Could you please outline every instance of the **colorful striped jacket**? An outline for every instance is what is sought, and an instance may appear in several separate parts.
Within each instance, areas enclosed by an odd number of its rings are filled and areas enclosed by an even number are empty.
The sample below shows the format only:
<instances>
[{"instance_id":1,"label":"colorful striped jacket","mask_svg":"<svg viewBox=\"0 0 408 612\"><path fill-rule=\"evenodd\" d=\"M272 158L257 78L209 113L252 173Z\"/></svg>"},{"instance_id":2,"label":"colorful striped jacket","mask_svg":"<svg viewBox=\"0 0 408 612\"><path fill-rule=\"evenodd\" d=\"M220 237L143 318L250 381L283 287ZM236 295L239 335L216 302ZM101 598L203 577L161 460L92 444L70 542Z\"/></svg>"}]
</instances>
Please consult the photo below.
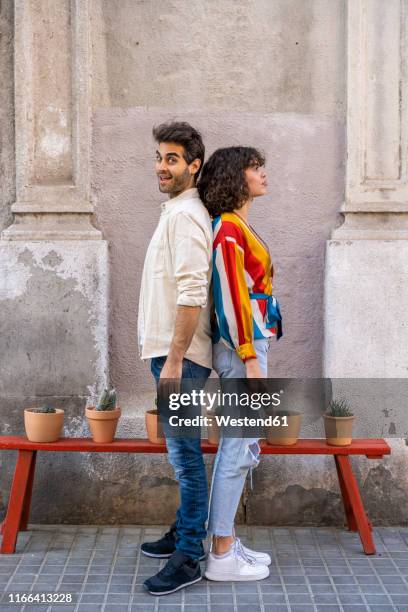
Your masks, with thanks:
<instances>
[{"instance_id":1,"label":"colorful striped jacket","mask_svg":"<svg viewBox=\"0 0 408 612\"><path fill-rule=\"evenodd\" d=\"M224 213L213 220L213 295L216 319L213 323L213 342L224 341L230 348L234 349L243 361L256 357L253 339L268 338L275 335L279 338L282 334L280 308L272 293L273 268L268 248L251 227L237 213Z\"/></svg>"}]
</instances>

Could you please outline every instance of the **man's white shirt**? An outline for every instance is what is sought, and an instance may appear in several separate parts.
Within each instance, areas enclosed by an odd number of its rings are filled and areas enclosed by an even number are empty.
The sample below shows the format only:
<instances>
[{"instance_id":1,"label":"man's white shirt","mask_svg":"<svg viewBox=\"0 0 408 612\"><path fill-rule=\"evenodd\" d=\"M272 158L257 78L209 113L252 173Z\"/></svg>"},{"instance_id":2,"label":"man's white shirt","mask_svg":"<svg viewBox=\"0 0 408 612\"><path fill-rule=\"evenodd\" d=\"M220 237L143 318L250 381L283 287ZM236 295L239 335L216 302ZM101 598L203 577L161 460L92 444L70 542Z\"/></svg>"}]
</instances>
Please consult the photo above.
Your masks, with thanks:
<instances>
[{"instance_id":1,"label":"man's white shirt","mask_svg":"<svg viewBox=\"0 0 408 612\"><path fill-rule=\"evenodd\" d=\"M210 309L209 290L211 281L213 240L211 220L207 211L200 199L196 188L192 188L169 200L161 205L162 211L159 222L148 247L144 264L139 302L138 331L140 351L142 359L168 355L174 332L177 306L201 306L201 311L197 327L185 357L198 364L210 368L212 364L212 347L210 323Z\"/></svg>"}]
</instances>

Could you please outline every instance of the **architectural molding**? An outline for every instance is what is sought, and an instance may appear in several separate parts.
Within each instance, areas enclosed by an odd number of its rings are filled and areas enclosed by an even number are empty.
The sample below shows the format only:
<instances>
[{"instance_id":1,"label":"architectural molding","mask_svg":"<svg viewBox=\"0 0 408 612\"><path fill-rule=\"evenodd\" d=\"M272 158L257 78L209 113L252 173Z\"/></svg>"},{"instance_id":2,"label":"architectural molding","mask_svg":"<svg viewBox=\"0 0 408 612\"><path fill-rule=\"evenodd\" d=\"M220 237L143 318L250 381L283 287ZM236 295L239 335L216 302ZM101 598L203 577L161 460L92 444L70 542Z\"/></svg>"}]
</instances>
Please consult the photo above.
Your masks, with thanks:
<instances>
[{"instance_id":1,"label":"architectural molding","mask_svg":"<svg viewBox=\"0 0 408 612\"><path fill-rule=\"evenodd\" d=\"M88 0L15 0L15 114L16 136L16 201L12 206L15 222L2 233L2 239L11 240L77 239L102 239L102 234L91 223L90 216L93 210L89 195L89 168L91 127L90 114L90 50Z\"/></svg>"},{"instance_id":2,"label":"architectural molding","mask_svg":"<svg viewBox=\"0 0 408 612\"><path fill-rule=\"evenodd\" d=\"M400 213L401 229L407 239L406 222L401 219L408 211L408 87L406 55L407 51L408 5L407 0L349 0L347 5L348 13L348 36L347 49L348 57L347 80L347 163L345 201L342 211L345 216L345 224L334 231L333 237L356 237L355 231L357 226L363 227L369 224L367 238L372 237L373 225L366 213L376 213L375 218L378 223L378 230L382 232L382 226L387 225L386 231L398 230L397 215L393 216L393 229L389 223L390 213Z\"/></svg>"}]
</instances>

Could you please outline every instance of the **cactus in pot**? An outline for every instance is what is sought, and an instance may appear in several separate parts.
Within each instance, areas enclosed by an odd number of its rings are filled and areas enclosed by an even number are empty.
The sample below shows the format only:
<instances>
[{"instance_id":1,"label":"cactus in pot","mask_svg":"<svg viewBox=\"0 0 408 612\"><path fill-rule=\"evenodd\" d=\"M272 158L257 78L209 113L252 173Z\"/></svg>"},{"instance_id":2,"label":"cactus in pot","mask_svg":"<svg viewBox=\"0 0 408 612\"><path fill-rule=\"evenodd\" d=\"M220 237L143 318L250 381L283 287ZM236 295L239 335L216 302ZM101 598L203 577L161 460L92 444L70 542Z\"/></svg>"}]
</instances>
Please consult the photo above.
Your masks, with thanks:
<instances>
[{"instance_id":1,"label":"cactus in pot","mask_svg":"<svg viewBox=\"0 0 408 612\"><path fill-rule=\"evenodd\" d=\"M95 409L99 411L116 410L117 395L116 390L112 388L113 389L104 389L100 397L98 404Z\"/></svg>"},{"instance_id":2,"label":"cactus in pot","mask_svg":"<svg viewBox=\"0 0 408 612\"><path fill-rule=\"evenodd\" d=\"M158 399L156 396L155 400L155 404L156 408L151 410L147 410L145 414L145 424L148 437L149 441L154 444L164 444L165 442L162 425L159 418L158 409Z\"/></svg>"},{"instance_id":3,"label":"cactus in pot","mask_svg":"<svg viewBox=\"0 0 408 612\"><path fill-rule=\"evenodd\" d=\"M95 386L88 388L90 393L87 399L86 409L85 409L89 427L92 435L93 441L100 443L112 442L115 436L117 426L121 413L120 407L117 404L117 394L115 388L105 388L100 395L98 400Z\"/></svg>"},{"instance_id":4,"label":"cactus in pot","mask_svg":"<svg viewBox=\"0 0 408 612\"><path fill-rule=\"evenodd\" d=\"M344 398L330 401L327 412L324 415L324 421L327 444L337 446L346 446L351 444L352 440L352 430L355 418L348 403Z\"/></svg>"},{"instance_id":5,"label":"cactus in pot","mask_svg":"<svg viewBox=\"0 0 408 612\"><path fill-rule=\"evenodd\" d=\"M270 416L272 417L272 424L266 427L266 436L268 444L282 446L287 446L295 444L298 441L301 429L302 419L302 413L298 410L295 409L291 410L273 410Z\"/></svg>"},{"instance_id":6,"label":"cactus in pot","mask_svg":"<svg viewBox=\"0 0 408 612\"><path fill-rule=\"evenodd\" d=\"M60 437L63 424L64 414L64 410L47 405L24 410L24 424L27 437L31 442L48 443L57 441Z\"/></svg>"},{"instance_id":7,"label":"cactus in pot","mask_svg":"<svg viewBox=\"0 0 408 612\"><path fill-rule=\"evenodd\" d=\"M332 400L329 405L327 414L333 417L347 417L354 416L351 411L349 405L345 399L341 399L337 400Z\"/></svg>"},{"instance_id":8,"label":"cactus in pot","mask_svg":"<svg viewBox=\"0 0 408 612\"><path fill-rule=\"evenodd\" d=\"M29 409L27 409L34 413L43 414L54 414L56 413L56 409L50 406L46 405L38 408Z\"/></svg>"}]
</instances>

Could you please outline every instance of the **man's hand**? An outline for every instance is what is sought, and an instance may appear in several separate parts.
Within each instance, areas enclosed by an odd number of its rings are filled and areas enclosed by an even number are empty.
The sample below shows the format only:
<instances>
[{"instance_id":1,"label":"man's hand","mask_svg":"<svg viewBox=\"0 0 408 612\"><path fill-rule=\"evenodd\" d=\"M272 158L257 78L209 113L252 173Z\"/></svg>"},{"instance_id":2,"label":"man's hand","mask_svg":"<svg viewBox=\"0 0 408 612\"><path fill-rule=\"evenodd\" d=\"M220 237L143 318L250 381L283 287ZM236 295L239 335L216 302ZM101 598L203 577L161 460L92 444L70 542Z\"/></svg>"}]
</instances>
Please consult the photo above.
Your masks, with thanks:
<instances>
[{"instance_id":1,"label":"man's hand","mask_svg":"<svg viewBox=\"0 0 408 612\"><path fill-rule=\"evenodd\" d=\"M168 357L161 371L160 378L163 379L181 379L182 373L182 367L183 359L173 359Z\"/></svg>"},{"instance_id":2,"label":"man's hand","mask_svg":"<svg viewBox=\"0 0 408 612\"><path fill-rule=\"evenodd\" d=\"M160 379L159 383L161 392L167 394L180 392L180 383L182 376L183 363L184 355L190 344L196 328L202 307L177 306L177 310L174 333L167 358L160 375Z\"/></svg>"},{"instance_id":3,"label":"man's hand","mask_svg":"<svg viewBox=\"0 0 408 612\"><path fill-rule=\"evenodd\" d=\"M252 358L254 359L250 359L245 362L247 379L248 378L263 378L265 377L260 367L259 362L257 358Z\"/></svg>"},{"instance_id":4,"label":"man's hand","mask_svg":"<svg viewBox=\"0 0 408 612\"><path fill-rule=\"evenodd\" d=\"M175 393L180 394L182 371L182 360L169 359L168 357L161 371L158 391L160 399L166 398L166 401L170 395Z\"/></svg>"},{"instance_id":5,"label":"man's hand","mask_svg":"<svg viewBox=\"0 0 408 612\"><path fill-rule=\"evenodd\" d=\"M166 362L163 368L161 377L172 378L181 378L182 372L182 364L184 356L191 342L198 323L201 311L201 307L197 306L193 307L187 306L177 306L175 325L173 336Z\"/></svg>"}]
</instances>

